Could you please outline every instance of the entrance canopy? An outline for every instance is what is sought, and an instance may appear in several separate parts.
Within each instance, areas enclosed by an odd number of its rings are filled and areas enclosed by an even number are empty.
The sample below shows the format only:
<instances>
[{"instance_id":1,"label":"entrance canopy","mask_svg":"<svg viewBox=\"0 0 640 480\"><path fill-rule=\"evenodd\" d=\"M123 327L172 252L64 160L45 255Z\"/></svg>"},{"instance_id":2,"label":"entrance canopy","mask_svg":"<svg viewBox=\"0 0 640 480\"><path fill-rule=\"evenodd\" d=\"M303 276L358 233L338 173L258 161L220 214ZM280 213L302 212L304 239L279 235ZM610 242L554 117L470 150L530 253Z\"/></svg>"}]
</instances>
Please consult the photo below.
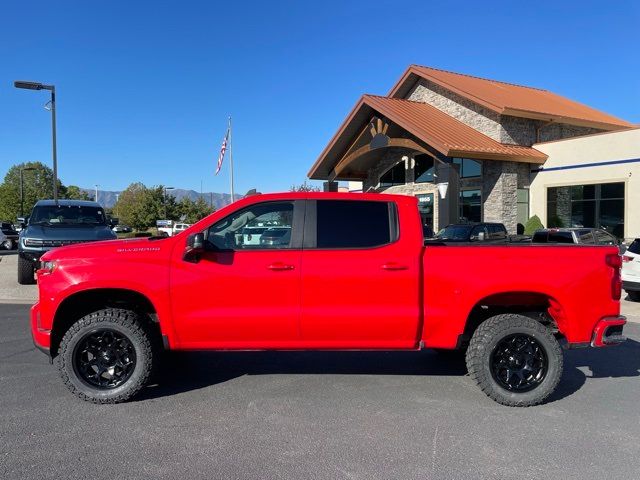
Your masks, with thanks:
<instances>
[{"instance_id":1,"label":"entrance canopy","mask_svg":"<svg viewBox=\"0 0 640 480\"><path fill-rule=\"evenodd\" d=\"M531 147L502 144L470 127L432 106L421 102L369 95L363 95L310 170L308 176L312 179L347 180L361 180L367 177L367 170L376 164L386 149L399 147L412 151L429 154L435 157L461 157L485 160L503 160L541 164L547 159L547 155Z\"/></svg>"}]
</instances>

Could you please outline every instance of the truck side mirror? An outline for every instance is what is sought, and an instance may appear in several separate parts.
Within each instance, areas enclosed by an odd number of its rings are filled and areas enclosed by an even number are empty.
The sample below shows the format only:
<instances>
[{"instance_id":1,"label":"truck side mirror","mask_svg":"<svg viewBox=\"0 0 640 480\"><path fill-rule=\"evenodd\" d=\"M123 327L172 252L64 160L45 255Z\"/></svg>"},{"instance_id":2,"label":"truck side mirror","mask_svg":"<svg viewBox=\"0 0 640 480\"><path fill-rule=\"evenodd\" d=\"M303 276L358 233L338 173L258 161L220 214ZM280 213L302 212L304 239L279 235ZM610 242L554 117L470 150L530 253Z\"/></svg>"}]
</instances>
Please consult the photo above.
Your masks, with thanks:
<instances>
[{"instance_id":1,"label":"truck side mirror","mask_svg":"<svg viewBox=\"0 0 640 480\"><path fill-rule=\"evenodd\" d=\"M189 262L194 263L198 263L200 259L200 255L204 252L205 248L204 247L204 233L200 232L201 233L197 233L189 235L186 245L183 257L183 260Z\"/></svg>"},{"instance_id":2,"label":"truck side mirror","mask_svg":"<svg viewBox=\"0 0 640 480\"><path fill-rule=\"evenodd\" d=\"M110 227L114 227L118 225L119 223L119 219L115 217L110 217L109 219L109 223Z\"/></svg>"},{"instance_id":3,"label":"truck side mirror","mask_svg":"<svg viewBox=\"0 0 640 480\"><path fill-rule=\"evenodd\" d=\"M19 225L23 228L27 225L29 217L17 217L17 221Z\"/></svg>"}]
</instances>

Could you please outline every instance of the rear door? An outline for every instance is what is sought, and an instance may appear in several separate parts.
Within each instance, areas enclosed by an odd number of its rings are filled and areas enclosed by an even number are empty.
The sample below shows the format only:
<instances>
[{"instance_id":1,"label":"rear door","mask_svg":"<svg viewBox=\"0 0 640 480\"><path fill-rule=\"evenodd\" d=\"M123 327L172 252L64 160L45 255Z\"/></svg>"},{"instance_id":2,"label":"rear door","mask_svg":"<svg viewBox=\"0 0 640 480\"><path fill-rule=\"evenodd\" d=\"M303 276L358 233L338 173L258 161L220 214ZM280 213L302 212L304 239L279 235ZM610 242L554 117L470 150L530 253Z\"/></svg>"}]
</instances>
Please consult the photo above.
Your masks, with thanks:
<instances>
[{"instance_id":1,"label":"rear door","mask_svg":"<svg viewBox=\"0 0 640 480\"><path fill-rule=\"evenodd\" d=\"M410 348L416 345L421 317L420 286L422 240L419 215L416 207L406 209L404 215L415 214L410 218L400 218L397 206L394 202L363 200L320 200L307 201L302 261L302 296L301 341L303 346L317 348ZM399 228L406 223L415 227L415 232Z\"/></svg>"}]
</instances>

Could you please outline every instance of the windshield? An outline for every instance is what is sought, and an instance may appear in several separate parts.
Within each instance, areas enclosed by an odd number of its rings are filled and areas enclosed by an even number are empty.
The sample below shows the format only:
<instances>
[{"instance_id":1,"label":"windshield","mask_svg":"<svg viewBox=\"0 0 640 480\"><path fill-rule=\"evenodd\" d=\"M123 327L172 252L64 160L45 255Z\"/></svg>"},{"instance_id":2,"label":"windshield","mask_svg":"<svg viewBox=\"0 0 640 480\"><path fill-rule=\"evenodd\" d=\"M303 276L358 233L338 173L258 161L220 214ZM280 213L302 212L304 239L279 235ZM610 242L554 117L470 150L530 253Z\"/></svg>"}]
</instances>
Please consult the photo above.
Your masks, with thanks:
<instances>
[{"instance_id":1,"label":"windshield","mask_svg":"<svg viewBox=\"0 0 640 480\"><path fill-rule=\"evenodd\" d=\"M438 239L445 240L468 240L470 236L470 232L473 226L457 225L455 226L448 226L442 230L440 230L436 236Z\"/></svg>"},{"instance_id":2,"label":"windshield","mask_svg":"<svg viewBox=\"0 0 640 480\"><path fill-rule=\"evenodd\" d=\"M49 206L36 206L33 211L29 221L29 225L106 225L106 219L102 208L90 206L83 206L73 205L69 206L63 205L51 205Z\"/></svg>"}]
</instances>

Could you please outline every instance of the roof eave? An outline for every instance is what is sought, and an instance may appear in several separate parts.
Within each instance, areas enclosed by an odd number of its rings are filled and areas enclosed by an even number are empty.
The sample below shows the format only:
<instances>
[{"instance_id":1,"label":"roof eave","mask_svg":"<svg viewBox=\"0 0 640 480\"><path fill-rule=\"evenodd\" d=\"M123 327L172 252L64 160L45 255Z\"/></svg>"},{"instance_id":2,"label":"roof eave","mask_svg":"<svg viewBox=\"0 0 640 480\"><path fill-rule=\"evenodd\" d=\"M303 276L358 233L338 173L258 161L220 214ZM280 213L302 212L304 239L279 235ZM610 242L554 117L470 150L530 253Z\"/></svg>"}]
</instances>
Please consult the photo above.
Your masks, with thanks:
<instances>
[{"instance_id":1,"label":"roof eave","mask_svg":"<svg viewBox=\"0 0 640 480\"><path fill-rule=\"evenodd\" d=\"M524 118L541 120L550 122L559 123L605 130L615 130L628 128L632 128L633 125L620 119L618 123L598 122L579 118L575 118L544 113L506 107L501 114L505 115Z\"/></svg>"}]
</instances>

